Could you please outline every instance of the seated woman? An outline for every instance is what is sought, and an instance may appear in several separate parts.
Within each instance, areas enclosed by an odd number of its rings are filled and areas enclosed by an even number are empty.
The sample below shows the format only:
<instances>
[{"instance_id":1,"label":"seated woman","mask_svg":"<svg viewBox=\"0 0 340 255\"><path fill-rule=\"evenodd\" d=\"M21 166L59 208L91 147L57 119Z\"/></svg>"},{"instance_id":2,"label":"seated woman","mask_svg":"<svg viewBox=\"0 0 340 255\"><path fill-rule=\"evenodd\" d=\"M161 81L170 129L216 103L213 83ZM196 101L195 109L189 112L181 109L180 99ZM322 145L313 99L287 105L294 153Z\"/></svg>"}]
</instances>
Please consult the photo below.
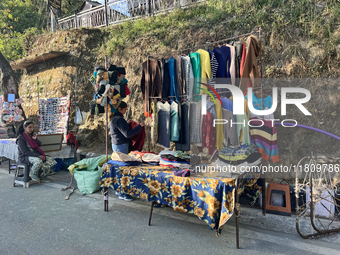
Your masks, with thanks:
<instances>
[{"instance_id":1,"label":"seated woman","mask_svg":"<svg viewBox=\"0 0 340 255\"><path fill-rule=\"evenodd\" d=\"M51 168L58 163L50 157L45 155L43 151L39 148L42 144L40 140L38 140L36 134L34 134L34 122L30 121L25 121L23 125L19 129L18 134L21 134L16 138L16 143L18 146L18 154L19 162L29 165L31 165L30 176L33 180L40 182L40 176L47 176L47 174L51 172Z\"/></svg>"}]
</instances>

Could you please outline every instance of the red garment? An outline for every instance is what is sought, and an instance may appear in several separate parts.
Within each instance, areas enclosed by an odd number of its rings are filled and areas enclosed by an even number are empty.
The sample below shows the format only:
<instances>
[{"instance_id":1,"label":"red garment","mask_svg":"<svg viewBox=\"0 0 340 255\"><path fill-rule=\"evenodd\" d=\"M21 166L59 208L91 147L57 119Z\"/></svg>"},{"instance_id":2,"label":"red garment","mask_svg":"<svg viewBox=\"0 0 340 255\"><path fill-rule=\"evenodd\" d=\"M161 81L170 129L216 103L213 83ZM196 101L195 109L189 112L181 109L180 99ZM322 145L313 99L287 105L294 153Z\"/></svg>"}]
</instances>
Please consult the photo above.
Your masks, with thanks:
<instances>
[{"instance_id":1,"label":"red garment","mask_svg":"<svg viewBox=\"0 0 340 255\"><path fill-rule=\"evenodd\" d=\"M211 113L210 112L206 112L208 113L203 117L202 132L202 145L203 147L207 147L209 151L210 156L211 155L214 153L216 145L216 136L215 127L213 127L213 117Z\"/></svg>"},{"instance_id":2,"label":"red garment","mask_svg":"<svg viewBox=\"0 0 340 255\"><path fill-rule=\"evenodd\" d=\"M141 133L140 131L137 135L136 135L131 138L132 140L132 150L135 151L141 151L143 148L145 140L145 127L142 127ZM134 121L130 121L132 122L128 125L132 129L140 124Z\"/></svg>"},{"instance_id":3,"label":"red garment","mask_svg":"<svg viewBox=\"0 0 340 255\"><path fill-rule=\"evenodd\" d=\"M242 56L240 66L240 79L242 76L244 67L246 56L246 48L245 43L242 43Z\"/></svg>"},{"instance_id":4,"label":"red garment","mask_svg":"<svg viewBox=\"0 0 340 255\"><path fill-rule=\"evenodd\" d=\"M125 95L127 96L131 94L130 90L129 90L128 86L125 86Z\"/></svg>"},{"instance_id":5,"label":"red garment","mask_svg":"<svg viewBox=\"0 0 340 255\"><path fill-rule=\"evenodd\" d=\"M138 151L132 151L128 154L136 155L140 155L142 157L146 154L151 154L149 153L153 154L157 155L158 154L153 152L141 151L142 152Z\"/></svg>"},{"instance_id":6,"label":"red garment","mask_svg":"<svg viewBox=\"0 0 340 255\"><path fill-rule=\"evenodd\" d=\"M31 138L31 139L27 136L25 132L22 133L25 138L27 141L29 145L32 149L34 149L38 150L41 154L42 156L46 157L45 153L42 151L36 141L33 140L35 139Z\"/></svg>"}]
</instances>

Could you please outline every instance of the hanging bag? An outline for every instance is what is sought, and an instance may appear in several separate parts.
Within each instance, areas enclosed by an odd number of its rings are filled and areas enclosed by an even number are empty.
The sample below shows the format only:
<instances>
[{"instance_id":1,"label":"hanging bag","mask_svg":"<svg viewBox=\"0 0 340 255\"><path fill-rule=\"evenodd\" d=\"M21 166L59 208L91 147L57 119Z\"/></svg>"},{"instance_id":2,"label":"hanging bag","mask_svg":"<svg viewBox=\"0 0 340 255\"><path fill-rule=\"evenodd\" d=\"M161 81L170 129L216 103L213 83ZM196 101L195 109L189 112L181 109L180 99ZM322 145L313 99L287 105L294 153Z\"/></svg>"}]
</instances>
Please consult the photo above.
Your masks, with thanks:
<instances>
[{"instance_id":1,"label":"hanging bag","mask_svg":"<svg viewBox=\"0 0 340 255\"><path fill-rule=\"evenodd\" d=\"M79 108L80 107L76 107L75 121L74 119L74 121L76 125L81 125L85 124L85 122L87 114L86 112L81 112Z\"/></svg>"}]
</instances>

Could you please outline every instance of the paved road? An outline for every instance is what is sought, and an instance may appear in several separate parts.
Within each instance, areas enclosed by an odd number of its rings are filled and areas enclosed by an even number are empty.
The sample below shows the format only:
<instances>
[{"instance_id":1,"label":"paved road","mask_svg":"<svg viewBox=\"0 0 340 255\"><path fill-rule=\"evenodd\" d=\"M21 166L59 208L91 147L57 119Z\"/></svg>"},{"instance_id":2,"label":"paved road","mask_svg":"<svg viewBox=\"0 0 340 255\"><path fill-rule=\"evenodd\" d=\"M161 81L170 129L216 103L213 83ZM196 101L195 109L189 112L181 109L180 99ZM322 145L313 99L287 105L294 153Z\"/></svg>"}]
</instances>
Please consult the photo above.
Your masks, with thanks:
<instances>
[{"instance_id":1,"label":"paved road","mask_svg":"<svg viewBox=\"0 0 340 255\"><path fill-rule=\"evenodd\" d=\"M13 171L9 176L5 162L0 167L0 255L27 254L60 254L64 255L73 254L145 254L150 255L157 254L329 254L340 254L340 234L316 240L305 240L298 236L294 228L294 219L290 218L287 222L288 226L280 226L284 221L277 220L276 216L268 215L263 218L259 210L249 209L243 211L243 217L241 221L241 250L235 250L235 223L233 219L225 226L220 237L216 237L215 232L210 230L206 224L195 216L173 211L171 208L155 208L151 228L147 225L150 207L150 203L140 200L130 202L120 201L114 194L110 194L110 212L103 212L103 198L99 192L91 195L82 196L78 190L68 200L64 200L69 191L59 191L69 183L69 173L61 172L51 177L52 181L46 181L41 184L34 184L29 188L13 187Z\"/></svg>"}]
</instances>

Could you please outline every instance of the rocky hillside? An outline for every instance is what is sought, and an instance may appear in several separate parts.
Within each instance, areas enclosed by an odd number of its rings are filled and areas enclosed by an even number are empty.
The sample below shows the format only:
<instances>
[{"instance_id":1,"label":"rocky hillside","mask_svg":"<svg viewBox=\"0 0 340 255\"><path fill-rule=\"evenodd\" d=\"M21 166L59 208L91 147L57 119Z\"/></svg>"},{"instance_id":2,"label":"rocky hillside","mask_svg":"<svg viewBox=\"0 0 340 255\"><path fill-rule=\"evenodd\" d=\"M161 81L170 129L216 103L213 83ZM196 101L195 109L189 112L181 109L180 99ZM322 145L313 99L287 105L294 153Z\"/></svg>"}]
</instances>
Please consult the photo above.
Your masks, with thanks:
<instances>
[{"instance_id":1,"label":"rocky hillside","mask_svg":"<svg viewBox=\"0 0 340 255\"><path fill-rule=\"evenodd\" d=\"M36 92L36 76L39 75L39 86L43 96L48 97L65 95L69 89L74 96L75 69L78 69L77 103L82 110L89 110L88 102L92 99L93 89L88 80L95 65L103 64L106 55L110 63L126 67L129 86L135 95L132 101L131 117L138 121L143 121L142 104L142 97L139 86L141 73L141 65L149 55L162 54L173 50L190 48L194 50L200 45L262 29L261 40L263 47L263 55L258 59L262 70L262 76L268 78L302 78L297 85L311 90L312 98L306 106L312 113L312 117L307 117L292 108L288 108L288 115L280 118L280 106L276 114L281 120L294 118L301 124L316 127L340 136L339 121L339 87L335 81L331 84L313 83L307 79L322 78L338 78L340 73L340 32L339 23L340 6L337 0L320 1L268 0L250 0L228 1L215 0L186 9L180 9L173 12L101 29L82 29L58 32L35 38L31 45L29 56L52 50L70 52L69 55L40 64L28 69L22 77L20 93L25 100L24 108L27 115L37 115ZM303 129L278 127L278 137L281 162L296 163L298 159L312 151L317 154L334 154L337 150L339 142L327 136ZM103 120L96 117L89 120L80 132L84 145L93 146L104 139ZM270 89L272 85L267 81L266 90ZM210 43L206 48L218 46ZM71 115L75 115L73 106ZM149 149L147 140L145 149ZM150 150L159 150L151 146ZM131 101L128 96L125 101Z\"/></svg>"}]
</instances>

